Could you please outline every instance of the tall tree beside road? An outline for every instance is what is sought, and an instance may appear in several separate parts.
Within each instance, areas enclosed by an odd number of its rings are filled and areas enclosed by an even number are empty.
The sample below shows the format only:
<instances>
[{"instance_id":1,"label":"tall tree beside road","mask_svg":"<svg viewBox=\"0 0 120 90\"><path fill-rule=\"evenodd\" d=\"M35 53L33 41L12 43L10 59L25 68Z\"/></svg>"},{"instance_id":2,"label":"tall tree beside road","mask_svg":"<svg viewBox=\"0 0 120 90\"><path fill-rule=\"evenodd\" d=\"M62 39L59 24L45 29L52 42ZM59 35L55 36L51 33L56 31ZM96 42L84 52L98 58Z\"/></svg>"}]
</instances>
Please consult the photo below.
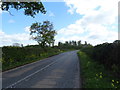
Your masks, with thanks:
<instances>
[{"instance_id":1,"label":"tall tree beside road","mask_svg":"<svg viewBox=\"0 0 120 90\"><path fill-rule=\"evenodd\" d=\"M30 28L30 32L31 30L30 34L32 37L32 39L36 40L40 46L44 48L45 47L49 45L50 47L52 43L53 45L55 40L54 37L56 34L57 34L55 30L54 29L53 24L49 21L43 21L43 23L39 23L37 22L32 24Z\"/></svg>"},{"instance_id":2,"label":"tall tree beside road","mask_svg":"<svg viewBox=\"0 0 120 90\"><path fill-rule=\"evenodd\" d=\"M78 41L78 46L82 45L81 44L81 40Z\"/></svg>"},{"instance_id":3,"label":"tall tree beside road","mask_svg":"<svg viewBox=\"0 0 120 90\"><path fill-rule=\"evenodd\" d=\"M4 2L4 0L3 0L1 5L1 9L4 11L7 11L12 15L10 11L10 8L13 8L17 10L24 9L24 13L25 15L35 17L35 15L39 13L40 12L44 14L46 13L46 11L42 3L43 2L28 2L30 1L26 2L21 2L17 0L16 1L16 2ZM17 1L18 1L19 2L17 2Z\"/></svg>"}]
</instances>

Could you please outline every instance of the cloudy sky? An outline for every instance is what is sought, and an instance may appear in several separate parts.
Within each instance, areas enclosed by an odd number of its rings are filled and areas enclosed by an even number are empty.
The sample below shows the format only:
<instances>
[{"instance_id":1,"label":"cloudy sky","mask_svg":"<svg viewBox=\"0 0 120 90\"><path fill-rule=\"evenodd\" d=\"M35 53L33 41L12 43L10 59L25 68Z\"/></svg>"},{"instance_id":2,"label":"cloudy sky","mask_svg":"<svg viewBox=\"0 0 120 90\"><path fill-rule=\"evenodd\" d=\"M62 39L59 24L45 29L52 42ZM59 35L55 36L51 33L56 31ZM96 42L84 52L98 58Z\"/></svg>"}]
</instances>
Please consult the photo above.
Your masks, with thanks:
<instances>
[{"instance_id":1,"label":"cloudy sky","mask_svg":"<svg viewBox=\"0 0 120 90\"><path fill-rule=\"evenodd\" d=\"M55 1L53 2L43 2L44 6L45 7L47 11L46 15L44 15L40 13L35 16L35 18L33 18L29 16L25 16L23 12L23 10L17 11L13 9L10 10L13 15L12 17L8 12L2 12L0 9L0 19L2 19L2 22L0 22L0 42L0 46L12 45L14 43L21 43L24 45L33 44L37 44L37 42L33 40L30 39L29 30L30 25L36 21L41 22L45 20L47 20L51 21L54 25L55 30L57 31L57 35L55 36L56 42L54 43L58 44L56 43L60 41L62 42L72 40L77 40L75 41L81 40L83 44L85 40L86 42L93 44L91 45L95 45L106 42L113 42L113 41L118 39L118 1L120 0L65 0L60 2L56 2Z\"/></svg>"}]
</instances>

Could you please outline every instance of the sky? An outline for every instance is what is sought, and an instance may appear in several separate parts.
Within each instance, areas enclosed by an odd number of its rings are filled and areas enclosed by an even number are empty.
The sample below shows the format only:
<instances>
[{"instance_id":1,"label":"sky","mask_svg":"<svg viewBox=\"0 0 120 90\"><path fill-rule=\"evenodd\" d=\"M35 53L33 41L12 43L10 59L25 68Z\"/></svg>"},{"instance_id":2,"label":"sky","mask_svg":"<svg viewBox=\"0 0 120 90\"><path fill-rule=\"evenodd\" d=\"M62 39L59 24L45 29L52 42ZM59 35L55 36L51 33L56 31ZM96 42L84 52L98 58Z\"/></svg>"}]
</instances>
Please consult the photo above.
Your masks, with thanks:
<instances>
[{"instance_id":1,"label":"sky","mask_svg":"<svg viewBox=\"0 0 120 90\"><path fill-rule=\"evenodd\" d=\"M29 28L32 24L33 23L37 21L38 22L42 22L46 20L48 20L52 22L54 26L54 28L57 32L57 34L55 37L55 43L56 45L59 41L62 42L73 40L77 40L75 41L81 40L83 44L86 40L89 44L95 45L107 42L111 43L112 42L118 39L118 1L120 0L64 0L60 2L61 1L59 0L59 2L43 2L43 4L47 12L45 15L41 13L38 14L33 18L29 16L24 15L24 11L22 10L17 11L14 9L10 9L10 12L14 15L10 15L8 12L2 11L0 9L0 18L2 22L0 22L0 46L14 45L12 44L15 43L19 43L24 45L33 45L37 44L37 42L31 39L29 33Z\"/></svg>"}]
</instances>

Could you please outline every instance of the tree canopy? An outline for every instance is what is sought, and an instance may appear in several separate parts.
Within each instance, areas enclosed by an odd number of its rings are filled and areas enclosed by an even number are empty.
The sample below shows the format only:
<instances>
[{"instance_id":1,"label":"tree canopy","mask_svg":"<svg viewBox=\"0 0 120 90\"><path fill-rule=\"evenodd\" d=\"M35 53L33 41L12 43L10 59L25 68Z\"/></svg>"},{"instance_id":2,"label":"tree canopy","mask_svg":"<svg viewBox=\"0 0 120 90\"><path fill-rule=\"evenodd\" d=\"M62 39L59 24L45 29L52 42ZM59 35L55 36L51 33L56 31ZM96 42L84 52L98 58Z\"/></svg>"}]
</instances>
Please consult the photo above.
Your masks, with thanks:
<instances>
[{"instance_id":1,"label":"tree canopy","mask_svg":"<svg viewBox=\"0 0 120 90\"><path fill-rule=\"evenodd\" d=\"M56 32L53 28L53 24L49 21L43 21L43 23L39 23L37 22L32 24L30 28L30 32L31 30L30 35L32 35L32 39L36 40L39 44L40 45L42 46L40 47L44 47L48 45L51 46L52 43L53 45L55 40L54 37L57 33Z\"/></svg>"},{"instance_id":2,"label":"tree canopy","mask_svg":"<svg viewBox=\"0 0 120 90\"><path fill-rule=\"evenodd\" d=\"M17 10L24 9L24 13L25 15L35 17L35 15L39 13L40 12L44 14L46 13L46 11L42 3L43 2L2 2L1 7L1 8L4 12L5 11L11 12L9 11L11 7L12 8L13 8Z\"/></svg>"}]
</instances>

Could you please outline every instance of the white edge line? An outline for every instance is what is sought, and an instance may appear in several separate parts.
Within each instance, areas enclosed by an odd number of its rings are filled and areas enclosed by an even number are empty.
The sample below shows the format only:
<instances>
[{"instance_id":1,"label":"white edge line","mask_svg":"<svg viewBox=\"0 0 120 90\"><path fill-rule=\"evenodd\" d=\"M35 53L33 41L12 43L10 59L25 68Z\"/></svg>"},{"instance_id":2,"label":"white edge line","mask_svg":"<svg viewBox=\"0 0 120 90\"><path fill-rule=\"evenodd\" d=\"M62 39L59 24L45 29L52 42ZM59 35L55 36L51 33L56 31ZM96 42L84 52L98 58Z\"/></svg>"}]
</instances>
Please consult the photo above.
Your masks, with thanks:
<instances>
[{"instance_id":1,"label":"white edge line","mask_svg":"<svg viewBox=\"0 0 120 90\"><path fill-rule=\"evenodd\" d=\"M22 68L26 66L31 65L35 63L40 62L46 59L51 58L49 57L47 58L41 59L37 61L33 62L20 66L17 67L3 72L1 73L5 73L16 70L17 69Z\"/></svg>"},{"instance_id":2,"label":"white edge line","mask_svg":"<svg viewBox=\"0 0 120 90\"><path fill-rule=\"evenodd\" d=\"M6 73L11 71L13 71L20 68L22 68L29 65L31 65L35 63L40 62L44 60L52 57L48 57L43 59L40 59L40 60L23 65L26 65L19 66L15 68L3 72L1 73ZM63 52L64 54L65 52ZM55 54L54 56L56 56ZM56 54L59 55L59 54ZM61 54L61 53L60 54ZM53 57L53 56L52 56Z\"/></svg>"},{"instance_id":3,"label":"white edge line","mask_svg":"<svg viewBox=\"0 0 120 90\"><path fill-rule=\"evenodd\" d=\"M10 85L3 89L12 88L12 86L13 86L23 81L28 78L41 71L53 64L57 61L57 60L53 62L44 67L39 70L38 70L35 72L31 74L20 80L19 80L16 82Z\"/></svg>"}]
</instances>

